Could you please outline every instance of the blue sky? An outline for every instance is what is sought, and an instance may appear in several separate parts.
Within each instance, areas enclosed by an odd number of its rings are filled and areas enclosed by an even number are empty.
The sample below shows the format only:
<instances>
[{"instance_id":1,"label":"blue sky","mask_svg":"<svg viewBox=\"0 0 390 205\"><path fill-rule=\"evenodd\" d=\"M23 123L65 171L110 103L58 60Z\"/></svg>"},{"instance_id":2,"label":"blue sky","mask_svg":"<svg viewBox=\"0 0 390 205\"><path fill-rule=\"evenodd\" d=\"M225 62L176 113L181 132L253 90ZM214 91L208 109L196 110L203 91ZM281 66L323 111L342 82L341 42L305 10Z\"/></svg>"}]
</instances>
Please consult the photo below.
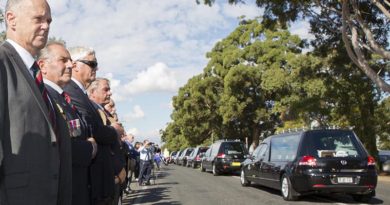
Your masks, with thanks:
<instances>
[{"instance_id":1,"label":"blue sky","mask_svg":"<svg viewBox=\"0 0 390 205\"><path fill-rule=\"evenodd\" d=\"M81 0L48 0L52 10L53 21L51 25L50 35L65 40L68 47L77 46L88 46L96 50L99 67L98 76L111 79L111 85L117 106L117 112L127 131L135 135L137 142L147 138L155 142L160 143L159 130L164 128L169 121L172 110L172 97L177 94L178 88L184 85L188 79L194 75L201 73L207 62L205 54L212 49L215 43L228 35L238 24L237 17L244 15L250 18L261 15L262 10L254 5L254 1L248 0L245 5L232 6L227 4L227 0L220 1L212 7L196 4L195 0ZM307 38L307 24L301 22L293 26L292 32ZM1 1L0 6L4 8L5 1Z\"/></svg>"}]
</instances>

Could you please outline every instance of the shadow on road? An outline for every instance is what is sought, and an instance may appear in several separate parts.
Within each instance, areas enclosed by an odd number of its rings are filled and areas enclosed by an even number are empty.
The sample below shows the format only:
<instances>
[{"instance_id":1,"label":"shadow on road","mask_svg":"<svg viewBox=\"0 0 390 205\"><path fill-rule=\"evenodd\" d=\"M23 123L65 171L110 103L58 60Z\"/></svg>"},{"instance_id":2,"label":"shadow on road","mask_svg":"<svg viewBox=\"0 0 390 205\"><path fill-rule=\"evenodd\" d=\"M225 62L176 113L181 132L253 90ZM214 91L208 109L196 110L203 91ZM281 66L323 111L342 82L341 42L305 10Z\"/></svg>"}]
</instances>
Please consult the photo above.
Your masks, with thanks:
<instances>
[{"instance_id":1,"label":"shadow on road","mask_svg":"<svg viewBox=\"0 0 390 205\"><path fill-rule=\"evenodd\" d=\"M344 194L311 194L313 195L309 195L301 196L298 201L310 202L315 203L317 202L324 203L334 204L335 202L353 204L362 204L361 202L357 202L353 200L351 196ZM282 196L279 190L277 190L259 185L255 184L252 184L251 187L263 191L267 192L271 194L275 195L275 197L279 197L282 198ZM373 198L369 203L364 203L367 204L382 204L385 202L382 200L377 198Z\"/></svg>"},{"instance_id":2,"label":"shadow on road","mask_svg":"<svg viewBox=\"0 0 390 205\"><path fill-rule=\"evenodd\" d=\"M171 201L171 198L166 193L168 189L167 187L158 187L150 186L146 188L148 189L143 189L135 190L132 194L128 195L124 198L122 202L124 205L129 204L161 204L159 205L168 204L182 204L177 201Z\"/></svg>"},{"instance_id":3,"label":"shadow on road","mask_svg":"<svg viewBox=\"0 0 390 205\"><path fill-rule=\"evenodd\" d=\"M133 182L131 186L134 191L130 194L123 196L122 205L137 204L145 204L162 205L166 205L170 204L177 205L182 203L174 201L170 198L168 194L170 187L166 185L170 185L179 184L176 182L163 182L162 179L170 175L169 170L173 169L168 166L163 166L160 171L156 171L156 175L155 182L152 176L151 181L152 185L146 186L139 186L137 182Z\"/></svg>"}]
</instances>

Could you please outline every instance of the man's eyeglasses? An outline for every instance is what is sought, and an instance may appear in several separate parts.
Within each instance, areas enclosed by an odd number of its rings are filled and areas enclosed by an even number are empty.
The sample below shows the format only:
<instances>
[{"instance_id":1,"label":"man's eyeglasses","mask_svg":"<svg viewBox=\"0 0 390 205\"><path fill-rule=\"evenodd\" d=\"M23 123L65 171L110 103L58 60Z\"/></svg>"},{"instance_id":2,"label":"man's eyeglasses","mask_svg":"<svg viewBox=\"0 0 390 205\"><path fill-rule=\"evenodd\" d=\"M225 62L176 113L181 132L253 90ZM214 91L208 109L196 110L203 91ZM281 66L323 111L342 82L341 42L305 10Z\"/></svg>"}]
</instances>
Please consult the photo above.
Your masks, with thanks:
<instances>
[{"instance_id":1,"label":"man's eyeglasses","mask_svg":"<svg viewBox=\"0 0 390 205\"><path fill-rule=\"evenodd\" d=\"M75 61L81 62L87 65L93 69L93 70L97 70L98 63L97 62L97 61L82 60L77 60Z\"/></svg>"}]
</instances>

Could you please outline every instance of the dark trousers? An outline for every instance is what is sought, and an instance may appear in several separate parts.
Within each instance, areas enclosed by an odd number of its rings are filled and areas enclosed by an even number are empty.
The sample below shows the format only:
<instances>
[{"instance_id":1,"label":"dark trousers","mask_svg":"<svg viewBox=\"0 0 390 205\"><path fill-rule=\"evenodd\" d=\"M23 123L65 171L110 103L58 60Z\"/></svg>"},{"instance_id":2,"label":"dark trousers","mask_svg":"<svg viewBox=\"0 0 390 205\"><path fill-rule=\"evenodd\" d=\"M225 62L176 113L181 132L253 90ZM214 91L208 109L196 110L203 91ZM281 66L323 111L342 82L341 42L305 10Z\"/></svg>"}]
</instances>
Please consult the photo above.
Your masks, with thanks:
<instances>
[{"instance_id":1,"label":"dark trousers","mask_svg":"<svg viewBox=\"0 0 390 205\"><path fill-rule=\"evenodd\" d=\"M139 181L138 181L141 186L143 182L148 183L150 179L150 177L152 166L152 161L145 161L141 160L140 162L140 166Z\"/></svg>"}]
</instances>

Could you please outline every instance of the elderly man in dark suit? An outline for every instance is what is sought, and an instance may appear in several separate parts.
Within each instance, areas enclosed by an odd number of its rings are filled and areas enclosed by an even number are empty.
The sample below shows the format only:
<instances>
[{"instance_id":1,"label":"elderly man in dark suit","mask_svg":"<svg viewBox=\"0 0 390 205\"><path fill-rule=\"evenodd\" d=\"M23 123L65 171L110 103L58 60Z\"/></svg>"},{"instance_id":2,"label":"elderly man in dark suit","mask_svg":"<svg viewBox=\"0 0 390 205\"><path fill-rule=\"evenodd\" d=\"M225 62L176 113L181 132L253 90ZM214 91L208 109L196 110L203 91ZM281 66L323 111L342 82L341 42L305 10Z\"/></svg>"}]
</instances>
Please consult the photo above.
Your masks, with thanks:
<instances>
[{"instance_id":1,"label":"elderly man in dark suit","mask_svg":"<svg viewBox=\"0 0 390 205\"><path fill-rule=\"evenodd\" d=\"M49 94L54 101L68 125L71 136L72 158L72 205L86 205L90 204L89 184L89 166L97 151L97 145L94 139L88 137L86 127L77 110L73 105L69 96L66 92L63 91L64 86L69 83L71 79L73 63L70 55L62 42L49 42L44 49L41 50L38 57L38 64L42 73L44 78L44 82Z\"/></svg>"},{"instance_id":2,"label":"elderly man in dark suit","mask_svg":"<svg viewBox=\"0 0 390 205\"><path fill-rule=\"evenodd\" d=\"M71 199L71 186L64 182L71 181L71 161L65 155L71 151L67 148L70 143L69 134L66 123L60 115L57 108L53 104L44 87L41 74L38 67L34 61L34 57L46 45L50 24L52 20L50 8L46 0L8 0L6 5L5 14L7 40L0 47L0 184L0 204L25 204L38 205L69 204ZM60 171L60 164L63 169Z\"/></svg>"},{"instance_id":3,"label":"elderly man in dark suit","mask_svg":"<svg viewBox=\"0 0 390 205\"><path fill-rule=\"evenodd\" d=\"M105 105L109 104L111 99L111 92L110 83L108 79L104 78L98 78L92 82L88 89L88 94L90 99L94 104L96 109L99 113L101 117L104 124L109 125L116 122L112 115L105 109ZM115 184L114 199L113 204L117 205L121 198L122 186L125 181L126 174L125 169L125 161L122 148L120 138L124 135L124 131L122 128L119 133L118 139L111 144L110 149L112 156L110 160L114 169L115 180Z\"/></svg>"},{"instance_id":4,"label":"elderly man in dark suit","mask_svg":"<svg viewBox=\"0 0 390 205\"><path fill-rule=\"evenodd\" d=\"M104 125L104 124L93 104L89 99L86 93L86 88L96 79L97 62L94 50L89 48L81 47L68 48L75 65L72 71L72 79L70 83L66 85L64 89L71 97L71 99L74 104L89 128L90 134L96 141L98 145L98 151L96 156L91 165L90 171L91 179L91 190L92 204L111 204L113 200L115 183L114 178L114 169L111 165L111 152L110 147L117 139L118 135L118 131L122 129L118 123L113 123L110 125Z\"/></svg>"}]
</instances>

